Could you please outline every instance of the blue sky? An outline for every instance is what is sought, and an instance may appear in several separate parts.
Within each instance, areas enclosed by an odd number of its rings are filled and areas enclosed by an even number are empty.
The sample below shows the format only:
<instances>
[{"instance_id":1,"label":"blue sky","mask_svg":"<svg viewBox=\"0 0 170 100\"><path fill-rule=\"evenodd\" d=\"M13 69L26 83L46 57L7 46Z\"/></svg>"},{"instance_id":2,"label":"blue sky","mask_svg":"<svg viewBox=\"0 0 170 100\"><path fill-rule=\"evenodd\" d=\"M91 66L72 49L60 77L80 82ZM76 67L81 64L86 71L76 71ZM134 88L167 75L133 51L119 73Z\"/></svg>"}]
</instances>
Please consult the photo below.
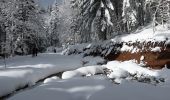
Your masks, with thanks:
<instances>
[{"instance_id":1,"label":"blue sky","mask_svg":"<svg viewBox=\"0 0 170 100\"><path fill-rule=\"evenodd\" d=\"M46 8L49 7L47 6L53 4L53 3L55 0L39 0L40 5ZM63 0L57 0L59 3Z\"/></svg>"}]
</instances>

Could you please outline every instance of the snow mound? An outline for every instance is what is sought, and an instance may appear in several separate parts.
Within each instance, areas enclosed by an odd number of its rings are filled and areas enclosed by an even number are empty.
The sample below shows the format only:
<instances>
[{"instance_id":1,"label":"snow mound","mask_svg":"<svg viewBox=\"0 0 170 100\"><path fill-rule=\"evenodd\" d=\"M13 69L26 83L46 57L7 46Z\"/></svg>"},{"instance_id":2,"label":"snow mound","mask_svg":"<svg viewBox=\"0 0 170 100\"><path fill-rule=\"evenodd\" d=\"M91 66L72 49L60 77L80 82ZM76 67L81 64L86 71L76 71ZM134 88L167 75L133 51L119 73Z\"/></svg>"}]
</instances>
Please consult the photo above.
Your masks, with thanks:
<instances>
[{"instance_id":1,"label":"snow mound","mask_svg":"<svg viewBox=\"0 0 170 100\"><path fill-rule=\"evenodd\" d=\"M132 46L130 46L125 43L124 42L120 50L122 52L127 52L136 53L140 51L140 50L141 49L136 46L130 45Z\"/></svg>"},{"instance_id":2,"label":"snow mound","mask_svg":"<svg viewBox=\"0 0 170 100\"><path fill-rule=\"evenodd\" d=\"M128 61L123 61L125 62L116 61L112 61L107 63L106 68L107 68L113 71L110 77L126 77L124 76L128 74L127 73L131 74L132 75L136 75L140 77L141 76L152 76L156 77L159 76L157 72L150 70L146 68L144 68L140 66L132 60Z\"/></svg>"},{"instance_id":3,"label":"snow mound","mask_svg":"<svg viewBox=\"0 0 170 100\"><path fill-rule=\"evenodd\" d=\"M156 48L151 48L151 51L154 52L161 52L161 47L154 47Z\"/></svg>"},{"instance_id":4,"label":"snow mound","mask_svg":"<svg viewBox=\"0 0 170 100\"><path fill-rule=\"evenodd\" d=\"M131 52L134 48L133 46L129 46L124 43L121 49L122 52L129 52L127 51Z\"/></svg>"},{"instance_id":5,"label":"snow mound","mask_svg":"<svg viewBox=\"0 0 170 100\"><path fill-rule=\"evenodd\" d=\"M53 77L45 79L43 83L47 83L57 80L61 79L60 78L56 76L53 76Z\"/></svg>"},{"instance_id":6,"label":"snow mound","mask_svg":"<svg viewBox=\"0 0 170 100\"><path fill-rule=\"evenodd\" d=\"M126 61L122 62L118 61L113 61L106 63L108 64L103 67L106 67L107 74L108 78L109 78L116 84L120 84L123 82L121 81L128 80L132 80L132 81L134 80L142 83L146 83L154 85L160 84L164 82L165 82L165 78L167 79L166 77L162 75L156 70L152 70L147 68L141 67L141 64L139 64L135 63L135 60L129 60L131 61Z\"/></svg>"},{"instance_id":7,"label":"snow mound","mask_svg":"<svg viewBox=\"0 0 170 100\"><path fill-rule=\"evenodd\" d=\"M107 76L112 79L117 78L123 78L128 76L128 72L124 70L119 68L115 68L113 71L113 73L112 71L110 75Z\"/></svg>"},{"instance_id":8,"label":"snow mound","mask_svg":"<svg viewBox=\"0 0 170 100\"><path fill-rule=\"evenodd\" d=\"M103 69L105 68L101 66L88 66L86 67L78 68L78 69L70 71L67 71L62 74L62 79L67 79L76 77L87 76L93 75L101 73L104 73Z\"/></svg>"}]
</instances>

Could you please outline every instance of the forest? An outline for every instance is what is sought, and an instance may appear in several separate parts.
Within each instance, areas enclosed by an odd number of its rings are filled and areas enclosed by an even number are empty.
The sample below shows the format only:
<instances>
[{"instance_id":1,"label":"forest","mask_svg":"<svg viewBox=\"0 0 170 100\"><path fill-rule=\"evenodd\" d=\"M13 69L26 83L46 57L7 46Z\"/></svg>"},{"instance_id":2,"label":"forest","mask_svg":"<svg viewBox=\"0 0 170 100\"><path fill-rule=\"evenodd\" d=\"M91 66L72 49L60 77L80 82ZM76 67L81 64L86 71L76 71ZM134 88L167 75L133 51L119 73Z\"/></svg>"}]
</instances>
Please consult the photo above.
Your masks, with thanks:
<instances>
[{"instance_id":1,"label":"forest","mask_svg":"<svg viewBox=\"0 0 170 100\"><path fill-rule=\"evenodd\" d=\"M91 42L102 41L107 40L113 38L118 35L123 34L127 34L131 33L148 25L152 25L154 32L154 27L158 25L162 25L169 23L170 14L169 12L170 8L169 4L170 4L169 0L67 0L59 5L57 1L46 9L38 5L36 1L32 0L0 0L0 36L0 43L1 45L0 50L0 54L11 55L26 55L31 53L31 48L36 46L39 50L39 52L45 52L46 48L51 46L58 47L66 46L70 44L85 43Z\"/></svg>"}]
</instances>

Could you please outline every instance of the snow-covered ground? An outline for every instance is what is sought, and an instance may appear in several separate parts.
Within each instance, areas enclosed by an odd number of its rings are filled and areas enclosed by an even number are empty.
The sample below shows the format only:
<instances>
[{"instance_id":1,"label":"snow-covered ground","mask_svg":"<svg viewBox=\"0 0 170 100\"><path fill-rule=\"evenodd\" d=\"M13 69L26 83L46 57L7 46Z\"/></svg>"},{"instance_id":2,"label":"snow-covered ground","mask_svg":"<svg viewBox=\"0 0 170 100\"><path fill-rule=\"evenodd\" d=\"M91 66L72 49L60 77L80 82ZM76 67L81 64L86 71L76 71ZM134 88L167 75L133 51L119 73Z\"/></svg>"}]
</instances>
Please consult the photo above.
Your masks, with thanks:
<instances>
[{"instance_id":1,"label":"snow-covered ground","mask_svg":"<svg viewBox=\"0 0 170 100\"><path fill-rule=\"evenodd\" d=\"M7 99L12 100L53 100L57 99L62 100L105 100L103 99L110 100L114 100L112 99L121 100L153 100L151 99L158 100L169 100L170 96L169 94L170 90L170 70L165 68L161 70L153 70L148 68L144 68L137 64L133 60L124 62L114 61L109 62L105 65L96 65L86 66L79 68L81 66L80 61L81 57L75 56L64 56L56 54L51 55L49 54L43 54L38 58L32 58L22 57L29 59L37 59L41 60L45 63L42 59L46 59L42 57L48 57L47 62L55 64L59 67L57 67L55 71L59 70L66 71L62 75L63 80L56 76L51 77L44 80L39 86L22 91ZM3 74L7 76L3 78L1 74L2 79L8 79L9 85L11 80L9 77L15 78L12 81L16 82L18 76L18 84L23 81L25 76L28 75L27 78L31 77L31 74L28 74L22 77L22 72L20 77L14 71L13 77L9 73ZM45 68L41 74L44 75L46 71L52 73ZM58 66L58 65L66 66L66 68L64 69ZM38 75L39 72L34 71L33 75ZM15 66L14 68L21 68L25 67L19 67ZM106 68L109 72L104 72ZM64 63L60 64L61 59ZM10 66L9 69L14 70ZM79 69L76 69L75 65ZM69 65L69 63L72 64L74 65ZM69 70L73 69L75 70ZM56 58L56 63L55 61ZM11 63L12 65L12 60ZM33 76L36 77L38 76ZM4 85L5 87L5 82Z\"/></svg>"},{"instance_id":2,"label":"snow-covered ground","mask_svg":"<svg viewBox=\"0 0 170 100\"><path fill-rule=\"evenodd\" d=\"M170 88L169 86L165 87L166 86L155 86L143 83L140 83L135 81L125 80L119 85L114 84L105 76L93 76L91 77L79 77L65 80L57 79L41 85L33 89L28 90L24 92L19 93L8 99L11 100L60 100L115 100L164 100L169 100L170 96L169 97Z\"/></svg>"},{"instance_id":3,"label":"snow-covered ground","mask_svg":"<svg viewBox=\"0 0 170 100\"><path fill-rule=\"evenodd\" d=\"M0 96L2 96L12 92L17 89L26 85L33 85L38 81L50 75L60 72L73 69L78 68L82 66L82 58L77 56L65 56L57 54L53 54L47 53L49 54L39 54L37 57L33 58L30 56L17 57L11 58L6 61L7 63L7 69L4 69L4 64L3 60L0 60L0 69L1 67L0 74Z\"/></svg>"},{"instance_id":4,"label":"snow-covered ground","mask_svg":"<svg viewBox=\"0 0 170 100\"><path fill-rule=\"evenodd\" d=\"M148 41L156 42L167 41L165 40L170 39L170 33L169 35L170 31L169 27L167 24L163 26L161 25L159 25L155 27L155 32L153 29L152 25L148 25L148 26L143 28L142 30L138 30L135 32L131 34L124 35L118 36L112 39L112 41L117 42L132 42L132 43L137 41L142 43L143 42L150 42Z\"/></svg>"},{"instance_id":5,"label":"snow-covered ground","mask_svg":"<svg viewBox=\"0 0 170 100\"><path fill-rule=\"evenodd\" d=\"M36 57L32 58L31 56L19 56L7 59L6 61L7 67L5 70L4 66L4 60L1 59L0 62L0 97L8 94L13 92L17 89L21 88L27 85L31 86L36 84L36 82L49 76L53 74L56 74L60 72L72 70L78 68L83 67L83 65L90 65L94 64L95 65L100 62L103 61L102 58L98 57L93 57L83 58L80 56L65 56L58 53L43 53L45 54L40 54ZM97 59L93 61L90 60L93 59ZM85 64L83 63L86 62Z\"/></svg>"}]
</instances>

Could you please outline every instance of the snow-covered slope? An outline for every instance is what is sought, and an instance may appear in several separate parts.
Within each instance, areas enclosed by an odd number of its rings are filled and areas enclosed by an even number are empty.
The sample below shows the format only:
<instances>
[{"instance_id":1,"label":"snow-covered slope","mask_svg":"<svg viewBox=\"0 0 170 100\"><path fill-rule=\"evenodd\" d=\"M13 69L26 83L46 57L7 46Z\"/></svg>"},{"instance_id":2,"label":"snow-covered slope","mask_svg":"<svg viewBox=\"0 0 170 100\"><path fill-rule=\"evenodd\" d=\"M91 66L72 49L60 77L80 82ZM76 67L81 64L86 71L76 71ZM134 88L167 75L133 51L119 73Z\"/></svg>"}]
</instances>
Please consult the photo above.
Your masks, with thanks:
<instances>
[{"instance_id":1,"label":"snow-covered slope","mask_svg":"<svg viewBox=\"0 0 170 100\"><path fill-rule=\"evenodd\" d=\"M140 42L149 42L149 41L153 42L157 42L166 41L168 39L170 39L170 30L168 26L169 25L163 25L165 26L159 25L155 27L155 31L153 31L153 29L152 25L148 25L150 26L145 27L141 30L137 30L137 31L131 34L124 35L118 36L112 39L110 39L114 42L131 42L131 43L139 41Z\"/></svg>"}]
</instances>

